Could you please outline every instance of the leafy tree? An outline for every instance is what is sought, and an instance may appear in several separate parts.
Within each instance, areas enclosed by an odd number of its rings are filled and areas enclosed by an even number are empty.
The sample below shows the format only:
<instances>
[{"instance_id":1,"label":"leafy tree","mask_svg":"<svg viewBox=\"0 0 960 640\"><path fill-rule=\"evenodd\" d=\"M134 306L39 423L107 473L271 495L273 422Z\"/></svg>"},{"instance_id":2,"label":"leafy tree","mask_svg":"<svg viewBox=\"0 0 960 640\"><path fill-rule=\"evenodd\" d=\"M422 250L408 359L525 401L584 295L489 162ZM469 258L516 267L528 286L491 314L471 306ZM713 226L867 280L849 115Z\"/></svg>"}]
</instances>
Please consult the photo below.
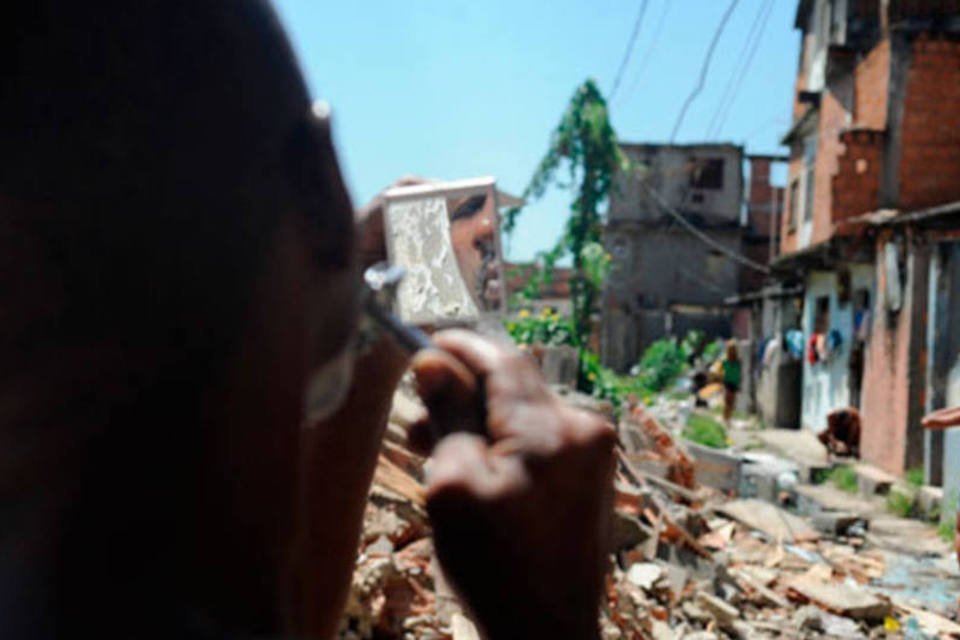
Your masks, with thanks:
<instances>
[{"instance_id":1,"label":"leafy tree","mask_svg":"<svg viewBox=\"0 0 960 640\"><path fill-rule=\"evenodd\" d=\"M542 284L550 282L556 262L566 256L571 256L574 270L570 285L575 339L581 347L587 346L592 328L591 317L609 267L609 258L601 244L602 222L601 208L607 203L618 169L627 165L609 121L606 102L593 80L589 79L576 90L551 138L549 147L522 196L527 202L539 199L551 185L571 188L574 194L563 235L552 248L540 254L541 268L531 279L524 292L530 297L534 296ZM507 211L503 225L506 232L512 232L522 209L515 208ZM565 167L570 182L563 184L558 174Z\"/></svg>"}]
</instances>

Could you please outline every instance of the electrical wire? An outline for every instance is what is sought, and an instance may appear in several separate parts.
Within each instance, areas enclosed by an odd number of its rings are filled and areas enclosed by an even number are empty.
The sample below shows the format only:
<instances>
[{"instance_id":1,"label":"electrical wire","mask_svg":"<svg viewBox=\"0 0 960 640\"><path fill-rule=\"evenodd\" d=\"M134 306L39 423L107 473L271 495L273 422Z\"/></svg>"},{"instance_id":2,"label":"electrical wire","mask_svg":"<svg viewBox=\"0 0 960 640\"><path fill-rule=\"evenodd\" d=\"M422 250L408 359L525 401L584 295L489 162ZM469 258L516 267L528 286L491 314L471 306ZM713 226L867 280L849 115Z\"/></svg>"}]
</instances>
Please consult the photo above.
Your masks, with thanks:
<instances>
[{"instance_id":1,"label":"electrical wire","mask_svg":"<svg viewBox=\"0 0 960 640\"><path fill-rule=\"evenodd\" d=\"M639 10L621 62L616 74L613 84L608 96L608 102L613 100L621 83L623 75L628 65L639 34L645 12L650 0L641 0Z\"/></svg>"},{"instance_id":2,"label":"electrical wire","mask_svg":"<svg viewBox=\"0 0 960 640\"><path fill-rule=\"evenodd\" d=\"M722 16L708 48L702 64L697 83L684 102L679 113L670 137L670 142L673 143L689 108L704 87L706 77L714 51L729 19L740 0L731 0L730 4Z\"/></svg>"},{"instance_id":3,"label":"electrical wire","mask_svg":"<svg viewBox=\"0 0 960 640\"><path fill-rule=\"evenodd\" d=\"M749 52L743 71L739 76L728 103L720 117L713 135L718 136L726 121L736 100L743 82L756 54L763 37L773 9L773 2L770 2L762 23Z\"/></svg>"},{"instance_id":4,"label":"electrical wire","mask_svg":"<svg viewBox=\"0 0 960 640\"><path fill-rule=\"evenodd\" d=\"M768 8L772 7L772 0L762 0L758 10L745 39L732 73L727 82L722 93L716 109L705 132L705 139L712 139L720 114L724 111L733 91L733 86L741 80L749 67L749 61L745 66L744 61L751 59L750 52L760 24Z\"/></svg>"},{"instance_id":5,"label":"electrical wire","mask_svg":"<svg viewBox=\"0 0 960 640\"><path fill-rule=\"evenodd\" d=\"M628 100L642 83L643 74L653 56L653 54L660 39L668 12L674 0L664 0L663 9L658 19L653 32L653 38L641 58L639 67L634 74L634 82L629 86L621 101Z\"/></svg>"},{"instance_id":6,"label":"electrical wire","mask_svg":"<svg viewBox=\"0 0 960 640\"><path fill-rule=\"evenodd\" d=\"M667 202L661 195L651 188L645 185L641 185L659 207L677 221L683 228L709 246L733 260L747 267L766 274L771 273L771 269L767 266L756 262L718 242L700 230L683 215Z\"/></svg>"}]
</instances>

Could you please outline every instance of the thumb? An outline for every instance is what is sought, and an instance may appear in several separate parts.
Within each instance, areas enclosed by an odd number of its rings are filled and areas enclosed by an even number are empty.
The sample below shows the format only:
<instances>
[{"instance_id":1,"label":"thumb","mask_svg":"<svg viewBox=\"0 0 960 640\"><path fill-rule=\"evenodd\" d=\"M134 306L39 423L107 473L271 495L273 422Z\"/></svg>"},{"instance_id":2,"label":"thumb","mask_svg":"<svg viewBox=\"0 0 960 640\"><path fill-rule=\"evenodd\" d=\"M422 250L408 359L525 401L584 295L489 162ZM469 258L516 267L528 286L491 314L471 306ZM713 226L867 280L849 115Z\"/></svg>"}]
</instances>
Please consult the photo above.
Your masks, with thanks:
<instances>
[{"instance_id":1,"label":"thumb","mask_svg":"<svg viewBox=\"0 0 960 640\"><path fill-rule=\"evenodd\" d=\"M483 422L484 411L482 387L481 381L462 363L450 354L440 350L429 350L418 353L414 359L412 366L418 393L421 397L429 413L429 420L436 429L437 438L458 431L478 434L484 434L485 430Z\"/></svg>"}]
</instances>

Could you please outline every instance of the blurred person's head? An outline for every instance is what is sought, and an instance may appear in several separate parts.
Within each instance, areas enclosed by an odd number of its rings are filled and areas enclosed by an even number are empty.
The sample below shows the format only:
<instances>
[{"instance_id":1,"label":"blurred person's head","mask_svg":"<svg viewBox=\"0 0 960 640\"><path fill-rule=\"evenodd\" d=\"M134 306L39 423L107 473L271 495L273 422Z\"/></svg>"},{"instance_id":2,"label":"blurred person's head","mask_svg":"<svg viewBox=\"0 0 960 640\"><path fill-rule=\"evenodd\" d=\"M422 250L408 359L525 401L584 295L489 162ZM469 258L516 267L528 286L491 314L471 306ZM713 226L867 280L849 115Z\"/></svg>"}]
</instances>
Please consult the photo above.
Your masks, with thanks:
<instances>
[{"instance_id":1,"label":"blurred person's head","mask_svg":"<svg viewBox=\"0 0 960 640\"><path fill-rule=\"evenodd\" d=\"M202 594L219 594L206 610L250 630L273 625L285 545L291 534L304 384L311 372L328 364L344 349L354 323L355 289L351 208L340 178L327 130L311 118L308 94L283 32L263 0L113 1L94 3L36 0L6 8L0 43L0 324L0 487L7 505L2 532L7 553L0 555L0 620L35 615L9 593L41 593L63 618L45 620L49 626L67 625L85 616L95 619L106 610L120 621L132 602L97 600L95 584L112 584L119 592L149 573L153 589L181 598L186 612ZM143 594L128 594L140 606Z\"/></svg>"},{"instance_id":2,"label":"blurred person's head","mask_svg":"<svg viewBox=\"0 0 960 640\"><path fill-rule=\"evenodd\" d=\"M731 339L726 342L725 349L725 356L727 360L732 361L736 361L739 359L738 352L737 343L735 339Z\"/></svg>"}]
</instances>

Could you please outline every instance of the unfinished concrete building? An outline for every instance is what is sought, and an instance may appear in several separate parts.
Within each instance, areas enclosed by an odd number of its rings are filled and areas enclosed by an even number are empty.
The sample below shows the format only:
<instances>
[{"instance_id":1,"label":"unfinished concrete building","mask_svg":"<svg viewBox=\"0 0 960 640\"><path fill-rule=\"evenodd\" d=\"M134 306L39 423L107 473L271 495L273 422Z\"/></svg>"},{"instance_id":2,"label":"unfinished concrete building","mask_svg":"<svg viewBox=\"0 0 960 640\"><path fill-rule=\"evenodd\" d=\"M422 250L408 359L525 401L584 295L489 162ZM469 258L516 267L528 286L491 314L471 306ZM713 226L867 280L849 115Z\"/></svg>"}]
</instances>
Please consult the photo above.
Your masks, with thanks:
<instances>
[{"instance_id":1,"label":"unfinished concrete building","mask_svg":"<svg viewBox=\"0 0 960 640\"><path fill-rule=\"evenodd\" d=\"M736 263L685 228L681 218L725 248L740 252L743 232L743 149L738 145L705 143L688 145L624 144L621 149L638 168L620 177L611 200L604 242L614 261L605 292L601 337L601 354L606 365L624 372L637 362L646 346L665 335L682 335L695 328L713 337L731 335L731 310L723 306L725 298L737 292L740 272Z\"/></svg>"}]
</instances>

